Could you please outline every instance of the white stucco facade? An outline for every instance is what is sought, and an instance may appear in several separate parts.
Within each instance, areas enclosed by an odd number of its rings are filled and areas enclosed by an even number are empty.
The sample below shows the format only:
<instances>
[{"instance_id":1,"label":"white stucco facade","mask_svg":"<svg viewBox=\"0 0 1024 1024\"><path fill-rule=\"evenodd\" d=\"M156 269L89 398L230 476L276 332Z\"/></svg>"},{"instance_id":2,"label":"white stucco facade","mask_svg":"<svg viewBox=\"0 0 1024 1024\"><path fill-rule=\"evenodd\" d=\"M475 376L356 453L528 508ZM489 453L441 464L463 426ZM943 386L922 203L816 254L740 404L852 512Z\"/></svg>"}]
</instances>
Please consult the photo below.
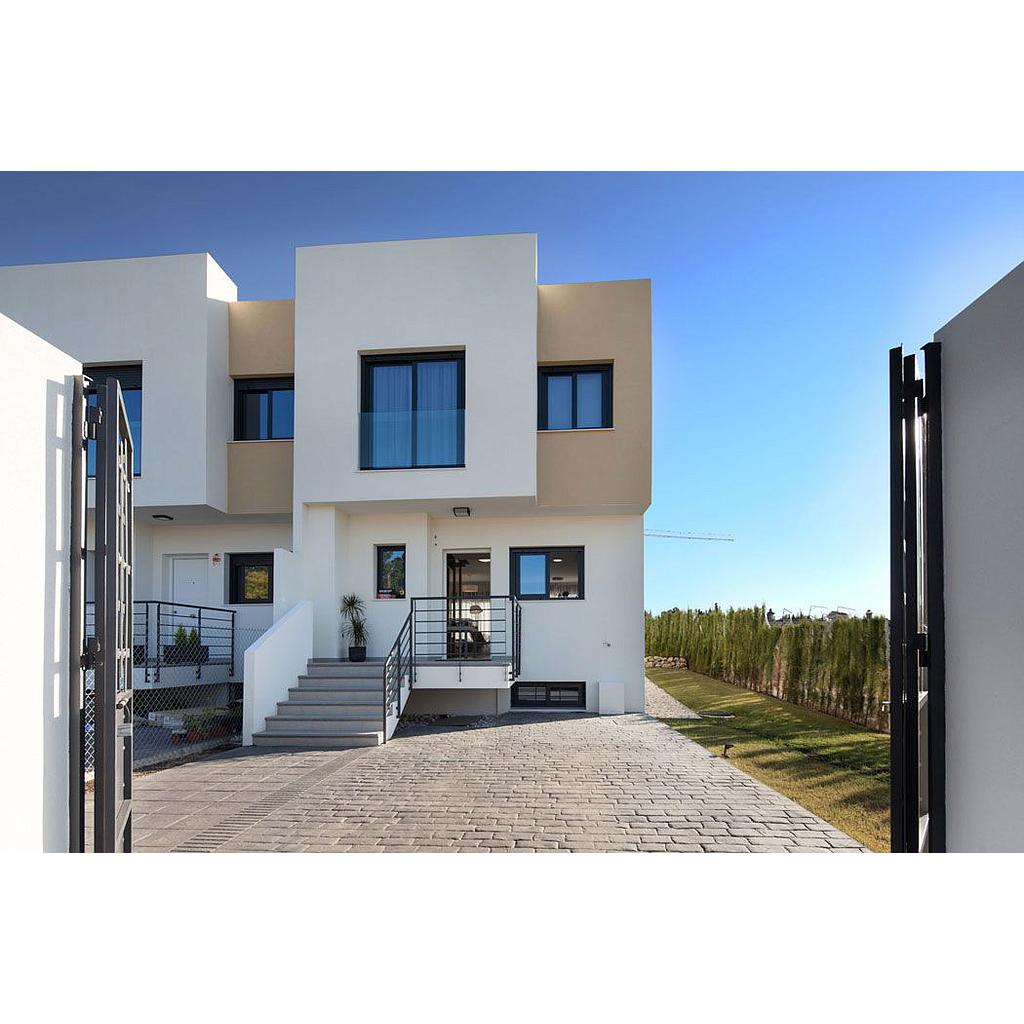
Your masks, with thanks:
<instances>
[{"instance_id":1,"label":"white stucco facade","mask_svg":"<svg viewBox=\"0 0 1024 1024\"><path fill-rule=\"evenodd\" d=\"M605 679L623 685L626 711L643 711L643 528L641 516L558 516L528 515L463 519L434 517L428 514L348 514L338 511L331 515L330 531L319 532L311 559L334 567L332 602L327 582L313 600L322 607L321 629L316 637L314 655L326 658L343 656L336 609L341 593L354 592L366 598L370 657L385 656L410 610L410 600L374 599L375 550L378 545L405 545L408 598L445 595L447 553L474 552L490 557L492 595L510 594L510 548L583 547L585 562L584 599L522 601L522 681L587 683L587 707L597 710L597 684ZM333 558L323 558L324 544L333 544ZM498 707L508 710L508 695Z\"/></svg>"},{"instance_id":2,"label":"white stucco facade","mask_svg":"<svg viewBox=\"0 0 1024 1024\"><path fill-rule=\"evenodd\" d=\"M399 501L407 503L463 498L536 499L537 288L535 235L524 234L311 247L296 250L295 358L296 400L295 503ZM406 471L360 471L359 462L360 357L376 352L461 351L465 356L465 467Z\"/></svg>"},{"instance_id":3,"label":"white stucco facade","mask_svg":"<svg viewBox=\"0 0 1024 1024\"><path fill-rule=\"evenodd\" d=\"M205 506L222 511L226 508L226 443L231 435L232 385L227 373L228 304L238 298L235 286L207 253L181 256L0 267L0 311L85 364L141 363L143 378L141 475L136 479L136 507Z\"/></svg>"},{"instance_id":4,"label":"white stucco facade","mask_svg":"<svg viewBox=\"0 0 1024 1024\"><path fill-rule=\"evenodd\" d=\"M522 601L522 681L586 683L587 709L598 711L598 685L603 678L621 687L625 711L643 710L643 581L642 514L649 492L632 515L609 514L609 505L557 509L538 502L538 287L536 277L536 235L522 234L299 248L296 254L294 544L299 594L313 605L315 657L344 657L338 608L342 594L355 593L366 601L370 658L386 656L409 613L411 597L443 597L446 592L446 553L472 551L490 555L490 593L511 594L510 548L580 547L584 551L586 586L583 600ZM375 470L360 467L362 360L385 354L428 354L457 352L465 361L465 465L456 467ZM412 710L508 710L510 686L474 688L462 678L443 687L444 672L424 668L409 703ZM405 546L406 599L376 599L375 551L386 544ZM573 354L572 363L603 355L598 345ZM454 516L455 506L470 508L468 519ZM650 360L649 330L640 359ZM649 447L635 456L649 459ZM592 473L604 470L594 459Z\"/></svg>"},{"instance_id":5,"label":"white stucco facade","mask_svg":"<svg viewBox=\"0 0 1024 1024\"><path fill-rule=\"evenodd\" d=\"M615 491L623 460L649 464L650 287L624 283L549 296L547 355L542 354L536 235L506 235L301 247L296 252L295 300L238 303L234 284L208 254L0 268L0 311L88 366L141 366L141 471L135 482L135 599L232 611L244 647L236 647L234 683L245 664L245 736L251 739L260 722L289 693L307 646L313 658L344 658L338 607L343 594L356 593L367 602L371 660L388 654L416 596L446 600L446 555L467 550L490 558L489 594L509 596L511 548L578 548L585 565L585 594L523 601L518 681L508 656L454 677L441 665L424 666L420 691L409 694L411 711L506 711L514 703L513 682L584 684L587 710L643 710L643 511L649 502L649 471ZM460 458L431 468L368 468L361 449L365 360L439 356L456 357L459 380L457 416ZM537 382L542 363L602 363L612 371L614 339L630 334L640 374L623 367L621 420L630 420L616 449L611 425L596 439L550 438L542 495ZM292 393L293 435L252 438L239 427L248 391L265 376ZM232 604L232 555L256 555L273 565L272 600ZM387 544L404 546L404 597L378 598L376 551ZM633 454L621 440L640 435L645 446ZM603 325L605 340L587 344L595 325ZM264 632L283 623L280 629L243 656ZM607 443L615 458L603 461L598 446Z\"/></svg>"}]
</instances>

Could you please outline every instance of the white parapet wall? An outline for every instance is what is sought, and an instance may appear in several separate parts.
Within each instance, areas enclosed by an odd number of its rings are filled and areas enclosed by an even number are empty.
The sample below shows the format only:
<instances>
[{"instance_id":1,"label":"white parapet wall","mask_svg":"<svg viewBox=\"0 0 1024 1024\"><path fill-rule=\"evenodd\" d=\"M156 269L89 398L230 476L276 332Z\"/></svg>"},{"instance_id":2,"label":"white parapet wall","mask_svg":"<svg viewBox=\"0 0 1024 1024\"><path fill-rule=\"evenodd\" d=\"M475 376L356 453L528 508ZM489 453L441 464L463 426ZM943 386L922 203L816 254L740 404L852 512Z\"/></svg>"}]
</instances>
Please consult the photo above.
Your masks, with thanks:
<instances>
[{"instance_id":1,"label":"white parapet wall","mask_svg":"<svg viewBox=\"0 0 1024 1024\"><path fill-rule=\"evenodd\" d=\"M243 745L253 745L253 733L264 730L266 717L275 713L277 702L287 700L289 688L295 686L298 676L305 673L308 660L313 656L313 604L309 601L302 601L294 606L275 622L273 626L247 649L244 656L243 723Z\"/></svg>"},{"instance_id":2,"label":"white parapet wall","mask_svg":"<svg viewBox=\"0 0 1024 1024\"><path fill-rule=\"evenodd\" d=\"M12 852L68 851L68 774L70 494L71 417L74 377L82 371L78 362L0 313L0 347L5 357L6 400L2 464L6 486L1 518L7 543L8 584L0 594L6 644L2 672L8 728L0 748L0 796L5 820L0 832L0 849Z\"/></svg>"}]
</instances>

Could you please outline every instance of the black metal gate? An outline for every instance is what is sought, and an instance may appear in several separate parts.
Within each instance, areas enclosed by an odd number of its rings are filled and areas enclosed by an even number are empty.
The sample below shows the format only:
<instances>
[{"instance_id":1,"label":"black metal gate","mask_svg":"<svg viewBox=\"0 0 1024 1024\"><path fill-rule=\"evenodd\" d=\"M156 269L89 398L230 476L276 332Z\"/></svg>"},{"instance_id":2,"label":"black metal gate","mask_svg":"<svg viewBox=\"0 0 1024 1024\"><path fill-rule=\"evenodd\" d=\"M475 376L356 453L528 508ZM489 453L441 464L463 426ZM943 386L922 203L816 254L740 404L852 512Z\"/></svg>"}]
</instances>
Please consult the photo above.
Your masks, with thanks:
<instances>
[{"instance_id":1,"label":"black metal gate","mask_svg":"<svg viewBox=\"0 0 1024 1024\"><path fill-rule=\"evenodd\" d=\"M133 442L118 380L110 377L99 395L96 407L86 407L83 380L76 382L73 429L82 446L75 454L72 468L71 663L70 756L71 771L70 846L72 852L86 850L84 670L94 671L95 722L92 849L96 852L131 852L133 616L132 570L133 548ZM96 443L95 522L95 635L84 638L85 452L89 439Z\"/></svg>"},{"instance_id":2,"label":"black metal gate","mask_svg":"<svg viewBox=\"0 0 1024 1024\"><path fill-rule=\"evenodd\" d=\"M944 722L945 647L944 642L941 384L941 345L934 341L924 346L925 375L918 378L916 355L904 355L901 347L890 350L890 602L891 848L893 852L946 852Z\"/></svg>"}]
</instances>

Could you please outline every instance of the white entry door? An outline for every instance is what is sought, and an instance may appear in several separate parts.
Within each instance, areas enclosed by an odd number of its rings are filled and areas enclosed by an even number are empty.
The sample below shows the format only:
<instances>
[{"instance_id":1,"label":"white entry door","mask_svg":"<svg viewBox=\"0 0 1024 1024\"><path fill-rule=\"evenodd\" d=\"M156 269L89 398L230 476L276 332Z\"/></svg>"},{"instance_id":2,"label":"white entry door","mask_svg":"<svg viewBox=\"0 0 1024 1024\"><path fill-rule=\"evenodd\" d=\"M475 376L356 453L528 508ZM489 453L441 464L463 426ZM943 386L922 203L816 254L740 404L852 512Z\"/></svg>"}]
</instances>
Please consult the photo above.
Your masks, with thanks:
<instances>
[{"instance_id":1,"label":"white entry door","mask_svg":"<svg viewBox=\"0 0 1024 1024\"><path fill-rule=\"evenodd\" d=\"M171 599L174 604L204 605L208 604L208 560L206 556L186 556L172 558L171 573Z\"/></svg>"}]
</instances>

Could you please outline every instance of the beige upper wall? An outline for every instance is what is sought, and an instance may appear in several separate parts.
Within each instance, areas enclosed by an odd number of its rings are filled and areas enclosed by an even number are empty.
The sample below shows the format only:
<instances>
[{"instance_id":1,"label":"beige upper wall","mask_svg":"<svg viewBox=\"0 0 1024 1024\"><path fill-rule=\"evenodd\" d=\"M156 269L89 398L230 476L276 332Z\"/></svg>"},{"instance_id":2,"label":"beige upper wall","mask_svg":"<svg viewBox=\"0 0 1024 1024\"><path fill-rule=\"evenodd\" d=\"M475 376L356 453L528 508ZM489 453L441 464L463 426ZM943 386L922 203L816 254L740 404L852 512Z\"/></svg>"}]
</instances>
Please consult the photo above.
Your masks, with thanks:
<instances>
[{"instance_id":1,"label":"beige upper wall","mask_svg":"<svg viewBox=\"0 0 1024 1024\"><path fill-rule=\"evenodd\" d=\"M269 440L228 442L227 447L227 511L232 514L288 513L292 512L293 492L293 440Z\"/></svg>"},{"instance_id":2,"label":"beige upper wall","mask_svg":"<svg viewBox=\"0 0 1024 1024\"><path fill-rule=\"evenodd\" d=\"M612 508L622 512L644 512L651 501L651 282L640 280L538 286L538 365L611 363L613 367L613 426L610 430L538 431L538 506L566 509Z\"/></svg>"},{"instance_id":3,"label":"beige upper wall","mask_svg":"<svg viewBox=\"0 0 1024 1024\"><path fill-rule=\"evenodd\" d=\"M294 300L261 300L229 303L229 372L232 377L290 376L294 374Z\"/></svg>"}]
</instances>

